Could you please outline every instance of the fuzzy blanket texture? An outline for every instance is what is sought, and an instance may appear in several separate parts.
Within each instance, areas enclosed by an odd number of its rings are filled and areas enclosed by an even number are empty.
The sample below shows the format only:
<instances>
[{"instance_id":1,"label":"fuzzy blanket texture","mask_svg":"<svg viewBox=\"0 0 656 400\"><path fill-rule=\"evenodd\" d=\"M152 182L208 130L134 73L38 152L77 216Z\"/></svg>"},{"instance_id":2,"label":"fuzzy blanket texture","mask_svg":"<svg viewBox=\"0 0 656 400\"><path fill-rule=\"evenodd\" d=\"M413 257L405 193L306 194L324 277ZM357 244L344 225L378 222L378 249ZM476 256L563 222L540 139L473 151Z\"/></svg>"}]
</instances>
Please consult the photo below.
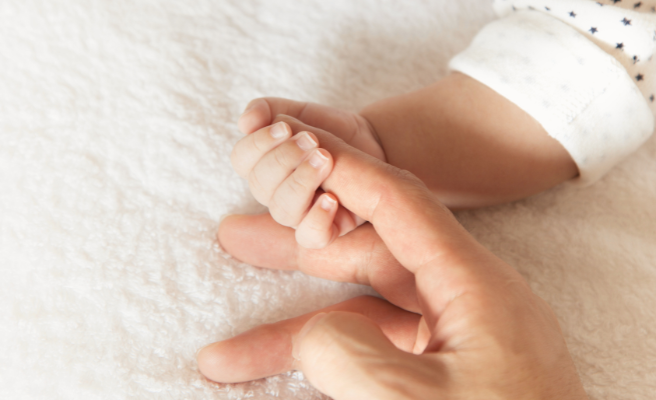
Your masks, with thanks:
<instances>
[{"instance_id":1,"label":"fuzzy blanket texture","mask_svg":"<svg viewBox=\"0 0 656 400\"><path fill-rule=\"evenodd\" d=\"M324 281L295 273L264 270L222 257L214 236L222 216L228 213L252 213L262 211L227 161L232 147L240 137L235 122L249 99L265 95L302 99L355 110L375 100L422 87L445 75L448 60L467 45L478 30L494 17L489 0L378 1L208 0L5 0L0 3L0 335L0 399L324 399L298 372L247 383L224 385L208 382L197 373L195 350L210 342L228 338L252 327L305 313L371 291L367 288ZM458 218L477 239L517 269L555 309L590 399L656 399L656 140L651 140L594 186L583 188L564 185L532 198L507 205L458 214Z\"/></svg>"}]
</instances>

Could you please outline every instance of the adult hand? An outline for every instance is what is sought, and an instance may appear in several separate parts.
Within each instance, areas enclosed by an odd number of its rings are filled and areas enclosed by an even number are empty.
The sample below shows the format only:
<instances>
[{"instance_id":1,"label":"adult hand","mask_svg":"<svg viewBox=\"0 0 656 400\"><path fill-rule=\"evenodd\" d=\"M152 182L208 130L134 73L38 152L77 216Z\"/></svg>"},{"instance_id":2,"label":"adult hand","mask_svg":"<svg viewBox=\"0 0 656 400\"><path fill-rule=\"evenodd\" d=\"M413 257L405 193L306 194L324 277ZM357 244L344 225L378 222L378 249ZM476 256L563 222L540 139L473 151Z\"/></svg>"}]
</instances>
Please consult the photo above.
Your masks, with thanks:
<instances>
[{"instance_id":1,"label":"adult hand","mask_svg":"<svg viewBox=\"0 0 656 400\"><path fill-rule=\"evenodd\" d=\"M294 369L301 370L319 390L338 400L370 398L383 399L473 398L528 399L582 399L586 397L554 314L546 303L533 293L519 274L476 242L417 178L364 155L324 132L287 119L293 130L311 130L335 159L335 168L323 187L336 195L344 206L371 222L337 241L325 250L298 252L291 229L278 226L266 217L235 217L224 220L218 237L227 251L246 262L268 267L305 270L324 277L361 283L378 282L379 291L407 309L418 309L423 317L376 298L362 297L310 314L274 324L261 326L236 337L204 348L198 355L199 368L206 377L215 381L234 382L256 379ZM378 261L390 269L377 269Z\"/></svg>"}]
</instances>

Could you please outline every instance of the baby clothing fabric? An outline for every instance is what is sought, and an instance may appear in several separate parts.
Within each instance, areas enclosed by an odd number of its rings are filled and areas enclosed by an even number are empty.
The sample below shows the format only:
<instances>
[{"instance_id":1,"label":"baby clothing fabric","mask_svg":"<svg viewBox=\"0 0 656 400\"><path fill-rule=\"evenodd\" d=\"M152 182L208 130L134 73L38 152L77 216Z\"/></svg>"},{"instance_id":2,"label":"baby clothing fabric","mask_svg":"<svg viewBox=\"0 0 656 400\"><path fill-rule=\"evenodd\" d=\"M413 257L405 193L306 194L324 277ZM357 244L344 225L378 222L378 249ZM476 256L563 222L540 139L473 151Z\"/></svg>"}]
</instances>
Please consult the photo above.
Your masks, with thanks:
<instances>
[{"instance_id":1,"label":"baby clothing fabric","mask_svg":"<svg viewBox=\"0 0 656 400\"><path fill-rule=\"evenodd\" d=\"M450 68L468 75L490 87L516 104L539 122L547 132L565 147L579 168L578 184L591 184L646 141L653 132L656 89L656 63L652 61L656 46L656 0L648 1L609 0L601 1L578 0L494 0L494 10L500 18L484 27L468 48L451 60Z\"/></svg>"}]
</instances>

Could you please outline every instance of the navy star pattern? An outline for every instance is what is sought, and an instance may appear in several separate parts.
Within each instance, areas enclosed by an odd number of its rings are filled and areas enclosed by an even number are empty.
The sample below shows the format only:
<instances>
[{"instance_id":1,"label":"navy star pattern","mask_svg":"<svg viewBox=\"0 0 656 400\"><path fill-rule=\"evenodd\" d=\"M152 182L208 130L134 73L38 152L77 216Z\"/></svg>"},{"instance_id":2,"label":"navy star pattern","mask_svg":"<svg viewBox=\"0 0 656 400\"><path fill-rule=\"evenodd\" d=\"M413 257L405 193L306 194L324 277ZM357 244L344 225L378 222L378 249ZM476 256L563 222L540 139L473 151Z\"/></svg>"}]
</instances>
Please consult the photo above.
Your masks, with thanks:
<instances>
[{"instance_id":1,"label":"navy star pattern","mask_svg":"<svg viewBox=\"0 0 656 400\"><path fill-rule=\"evenodd\" d=\"M618 59L624 59L623 65L635 65L640 72L633 70L634 81L640 85L644 85L649 71L645 72L643 68L639 66L645 64L639 55L632 54L632 43L629 36L623 36L617 27L613 27L611 21L602 21L598 24L590 23L594 21L587 14L586 9L565 9L561 6L550 4L549 0L544 0L543 4L535 0L532 5L515 6L512 1L508 1L513 11L527 10L546 12L557 17L563 21L572 20L571 24L581 30L586 32L590 37L598 37L609 45L612 50L616 51ZM634 26L634 10L638 11L656 13L656 5L652 6L656 1L643 1L602 0L593 2L600 7L611 6L621 7L620 9L631 10L624 17L619 13L619 18L616 23L624 29L634 30L643 25ZM645 93L645 97L656 106L656 94ZM622 40L611 42L613 35L618 35ZM652 39L656 42L656 30ZM590 25L585 28L586 20ZM648 61L653 60L650 56ZM627 54L622 56L619 54ZM542 9L537 6L542 6Z\"/></svg>"},{"instance_id":2,"label":"navy star pattern","mask_svg":"<svg viewBox=\"0 0 656 400\"><path fill-rule=\"evenodd\" d=\"M652 60L656 54L656 0L492 0L496 14L502 19L480 34L482 40L473 46L473 51L453 64L458 68L480 68L479 76L482 82L509 88L523 95L519 104L529 106L546 126L572 126L572 130L554 129L552 136L579 158L575 159L583 177L588 170L604 165L604 172L615 163L614 155L633 151L651 135L653 117L656 113L656 60ZM587 126L570 124L574 117L583 124L593 121L594 131ZM580 137L585 137L585 144L581 144ZM482 65L488 58L490 66Z\"/></svg>"}]
</instances>

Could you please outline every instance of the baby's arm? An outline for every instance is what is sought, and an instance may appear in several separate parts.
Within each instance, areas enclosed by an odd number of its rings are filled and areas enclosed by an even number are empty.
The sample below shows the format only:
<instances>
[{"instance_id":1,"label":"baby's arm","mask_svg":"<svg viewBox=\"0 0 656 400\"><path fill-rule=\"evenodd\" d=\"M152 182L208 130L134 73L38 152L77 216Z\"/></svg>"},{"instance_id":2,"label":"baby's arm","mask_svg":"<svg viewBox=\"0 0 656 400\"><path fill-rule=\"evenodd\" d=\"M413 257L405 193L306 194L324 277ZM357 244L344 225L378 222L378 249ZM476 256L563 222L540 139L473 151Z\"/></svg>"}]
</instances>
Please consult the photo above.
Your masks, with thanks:
<instances>
[{"instance_id":1,"label":"baby's arm","mask_svg":"<svg viewBox=\"0 0 656 400\"><path fill-rule=\"evenodd\" d=\"M473 208L513 201L541 192L577 176L578 170L568 152L556 140L549 136L542 126L516 105L481 83L463 74L454 73L434 84L417 91L377 102L365 108L360 114L369 121L374 128L390 164L411 171L427 184L443 203L453 209Z\"/></svg>"},{"instance_id":2,"label":"baby's arm","mask_svg":"<svg viewBox=\"0 0 656 400\"><path fill-rule=\"evenodd\" d=\"M653 131L653 116L649 108L655 97L646 71L650 68L652 35L642 15L615 7L599 7L601 3L578 4L586 14L604 17L604 32L620 34L611 28L621 22L627 43L615 43L616 35L601 35L602 27L587 31L585 19L573 19L565 9L547 8L539 12L527 2L522 9L509 8L503 18L488 25L465 51L452 60L451 67L455 72L438 82L420 90L374 103L355 113L320 105L275 98L258 99L251 102L239 121L239 130L248 135L274 123L279 115L288 115L307 125L332 133L357 149L417 175L450 209L474 208L516 200L535 194L578 176L581 183L592 183L643 143ZM329 243L336 234L344 234L360 221L339 207L335 218L336 228L312 245ZM296 206L296 219L301 222L310 212L309 189ZM271 212L276 221L290 219L275 202ZM303 228L303 222L283 223L288 226ZM650 46L639 47L646 40ZM498 41L504 34L507 40Z\"/></svg>"},{"instance_id":3,"label":"baby's arm","mask_svg":"<svg viewBox=\"0 0 656 400\"><path fill-rule=\"evenodd\" d=\"M319 148L319 140L311 132L300 132L293 136L290 127L284 122L274 123L278 115L289 115L307 124L334 134L359 150L410 172L422 179L444 204L453 209L473 208L515 200L540 192L575 176L577 172L576 165L558 142L548 136L539 124L515 105L482 84L457 72L426 88L372 104L358 114L319 105L275 98L257 99L252 102L239 120L240 130L247 135L236 144L231 157L233 166L240 176L245 177L256 200L268 207L273 219L282 225L295 228L297 241L303 248L322 249L340 236L353 230L362 220L339 205L335 197L322 191L320 187L333 168L333 160L327 151Z\"/></svg>"},{"instance_id":4,"label":"baby's arm","mask_svg":"<svg viewBox=\"0 0 656 400\"><path fill-rule=\"evenodd\" d=\"M358 149L410 172L422 179L444 204L452 208L471 208L515 200L537 193L575 176L577 169L569 154L533 119L512 103L480 83L461 74L454 74L433 85L419 91L377 102L364 109L359 115L318 105L271 98L254 100L240 119L239 128L248 135L236 145L232 155L233 166L241 176L248 179L251 190L257 200L268 207L273 218L282 225L295 228L298 243L305 248L323 248L339 236L355 228L360 220L338 205L333 196L316 192L330 173L333 161L327 151L318 148L318 139L312 133L302 132L293 136L290 128L284 121L270 126L279 114L291 115L308 124L333 133Z\"/></svg>"},{"instance_id":5,"label":"baby's arm","mask_svg":"<svg viewBox=\"0 0 656 400\"><path fill-rule=\"evenodd\" d=\"M436 83L418 91L376 102L357 114L314 104L278 99L260 99L251 103L252 108L242 116L239 126L245 134L270 124L278 114L286 114L336 135L358 149L413 173L422 179L444 204L454 209L479 207L516 200L542 191L574 177L578 183L592 183L644 143L653 132L656 92L653 15L648 7L620 2L555 2L548 6L535 0L512 2L494 1L496 11L501 18L486 25L467 48L450 61L450 68L456 72Z\"/></svg>"},{"instance_id":6,"label":"baby's arm","mask_svg":"<svg viewBox=\"0 0 656 400\"><path fill-rule=\"evenodd\" d=\"M577 168L566 150L531 117L513 103L479 82L462 74L454 73L434 84L418 91L386 99L372 104L357 114L320 105L275 98L256 99L252 102L239 120L239 126L243 133L248 134L271 124L278 114L290 115L309 125L331 132L356 148L393 165L409 171L422 179L444 204L453 209L475 208L517 200L543 191L576 176Z\"/></svg>"}]
</instances>

